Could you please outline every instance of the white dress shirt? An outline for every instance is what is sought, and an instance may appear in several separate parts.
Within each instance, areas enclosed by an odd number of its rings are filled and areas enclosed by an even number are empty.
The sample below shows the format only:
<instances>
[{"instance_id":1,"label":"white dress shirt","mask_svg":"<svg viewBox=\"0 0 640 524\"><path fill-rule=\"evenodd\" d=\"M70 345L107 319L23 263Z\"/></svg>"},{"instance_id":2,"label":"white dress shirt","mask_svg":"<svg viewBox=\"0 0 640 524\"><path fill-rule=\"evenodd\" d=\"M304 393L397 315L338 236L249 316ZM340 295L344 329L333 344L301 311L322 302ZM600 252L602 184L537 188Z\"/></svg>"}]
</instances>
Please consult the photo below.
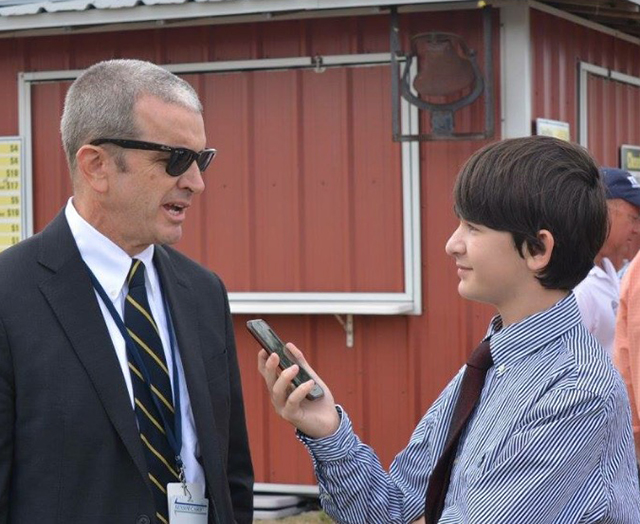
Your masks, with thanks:
<instances>
[{"instance_id":1,"label":"white dress shirt","mask_svg":"<svg viewBox=\"0 0 640 524\"><path fill-rule=\"evenodd\" d=\"M65 215L81 256L111 299L116 311L123 317L125 300L128 290L126 278L131 266L132 258L118 246L94 228L78 214L70 197L65 209ZM204 485L204 471L197 458L200 454L193 415L179 352L175 341L176 355L176 366L179 377L182 430L182 443L181 456L185 469L185 475L188 482L198 482ZM153 262L154 246L152 245L135 256L145 264L145 281L151 312L159 328L172 387L174 388L173 365L167 320L159 277ZM96 296L112 341L130 397L132 409L134 409L134 399L133 388L129 369L125 342L109 311L96 291Z\"/></svg>"},{"instance_id":2,"label":"white dress shirt","mask_svg":"<svg viewBox=\"0 0 640 524\"><path fill-rule=\"evenodd\" d=\"M589 332L593 334L607 352L612 356L615 332L616 316L619 302L620 288L620 280L614 266L608 258L601 258L602 268L596 263L587 276L574 290L583 323Z\"/></svg>"}]
</instances>

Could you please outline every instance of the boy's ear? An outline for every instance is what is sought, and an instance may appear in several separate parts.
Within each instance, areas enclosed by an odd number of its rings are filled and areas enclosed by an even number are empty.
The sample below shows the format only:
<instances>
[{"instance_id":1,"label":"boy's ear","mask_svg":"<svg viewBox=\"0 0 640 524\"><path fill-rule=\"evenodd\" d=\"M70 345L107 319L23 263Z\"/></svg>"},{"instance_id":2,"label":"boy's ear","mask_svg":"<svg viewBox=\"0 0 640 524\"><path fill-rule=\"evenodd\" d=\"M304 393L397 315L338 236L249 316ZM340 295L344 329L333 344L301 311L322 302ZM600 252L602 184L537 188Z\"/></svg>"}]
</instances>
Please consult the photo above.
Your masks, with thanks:
<instances>
[{"instance_id":1,"label":"boy's ear","mask_svg":"<svg viewBox=\"0 0 640 524\"><path fill-rule=\"evenodd\" d=\"M525 258L528 268L533 272L537 273L545 269L549 262L552 254L555 242L554 238L551 232L545 229L543 229L537 232L538 247L533 251L525 244Z\"/></svg>"}]
</instances>

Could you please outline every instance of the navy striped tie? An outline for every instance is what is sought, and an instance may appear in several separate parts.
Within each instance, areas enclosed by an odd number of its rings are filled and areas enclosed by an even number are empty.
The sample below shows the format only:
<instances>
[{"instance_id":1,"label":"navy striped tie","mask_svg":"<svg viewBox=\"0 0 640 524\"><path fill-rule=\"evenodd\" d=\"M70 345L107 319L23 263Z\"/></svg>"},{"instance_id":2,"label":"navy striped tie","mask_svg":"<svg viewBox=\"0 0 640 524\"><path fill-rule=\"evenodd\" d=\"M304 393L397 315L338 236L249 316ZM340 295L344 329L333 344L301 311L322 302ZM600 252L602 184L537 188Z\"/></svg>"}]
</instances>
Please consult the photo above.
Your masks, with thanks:
<instances>
[{"instance_id":1,"label":"navy striped tie","mask_svg":"<svg viewBox=\"0 0 640 524\"><path fill-rule=\"evenodd\" d=\"M127 279L129 291L125 301L124 318L126 328L137 347L143 363L148 372L151 385L150 391L144 380L144 376L132 356L128 354L128 360L133 386L135 410L155 501L157 521L163 524L168 524L168 508L166 490L167 483L180 481L174 453L171 448L164 429L163 416L172 429L174 425L174 407L169 373L158 328L150 309L145 284L145 266L140 260L134 259ZM157 407L160 404L161 415ZM152 394L157 401L152 400Z\"/></svg>"},{"instance_id":2,"label":"navy striped tie","mask_svg":"<svg viewBox=\"0 0 640 524\"><path fill-rule=\"evenodd\" d=\"M442 453L435 466L430 478L426 493L425 508L425 519L427 524L436 524L439 520L443 511L451 473L461 435L480 398L487 372L493 365L489 340L486 340L479 345L469 357L461 382L459 395L455 405L445 444Z\"/></svg>"}]
</instances>

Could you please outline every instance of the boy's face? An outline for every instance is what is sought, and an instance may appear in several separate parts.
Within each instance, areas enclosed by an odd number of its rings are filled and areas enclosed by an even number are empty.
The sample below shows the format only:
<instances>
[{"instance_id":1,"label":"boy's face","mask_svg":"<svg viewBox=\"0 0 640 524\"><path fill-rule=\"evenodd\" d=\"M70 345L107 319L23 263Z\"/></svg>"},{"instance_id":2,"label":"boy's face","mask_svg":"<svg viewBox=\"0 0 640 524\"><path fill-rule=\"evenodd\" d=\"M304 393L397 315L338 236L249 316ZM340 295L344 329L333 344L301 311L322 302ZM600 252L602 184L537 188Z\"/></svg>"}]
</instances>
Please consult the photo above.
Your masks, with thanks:
<instances>
[{"instance_id":1,"label":"boy's face","mask_svg":"<svg viewBox=\"0 0 640 524\"><path fill-rule=\"evenodd\" d=\"M495 230L460 219L460 224L448 240L445 248L447 253L455 258L460 280L458 287L459 294L468 299L493 305L503 314L519 304L524 298L531 288L532 284L539 286L534 274L527 265L527 261L516 250L512 235L509 233Z\"/></svg>"}]
</instances>

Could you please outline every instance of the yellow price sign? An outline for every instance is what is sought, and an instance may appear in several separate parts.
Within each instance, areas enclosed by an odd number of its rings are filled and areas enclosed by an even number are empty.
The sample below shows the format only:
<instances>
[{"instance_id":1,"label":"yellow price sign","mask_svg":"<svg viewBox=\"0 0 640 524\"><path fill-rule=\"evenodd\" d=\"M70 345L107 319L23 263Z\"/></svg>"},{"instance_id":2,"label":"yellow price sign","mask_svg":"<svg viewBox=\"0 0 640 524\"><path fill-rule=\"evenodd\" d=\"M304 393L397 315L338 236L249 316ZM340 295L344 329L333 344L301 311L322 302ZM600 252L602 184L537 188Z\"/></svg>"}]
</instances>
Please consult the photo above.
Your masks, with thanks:
<instances>
[{"instance_id":1,"label":"yellow price sign","mask_svg":"<svg viewBox=\"0 0 640 524\"><path fill-rule=\"evenodd\" d=\"M20 186L20 182L6 179L4 180L0 180L0 191L14 190L19 190Z\"/></svg>"},{"instance_id":2,"label":"yellow price sign","mask_svg":"<svg viewBox=\"0 0 640 524\"><path fill-rule=\"evenodd\" d=\"M21 240L20 235L0 235L0 246L9 246L17 244Z\"/></svg>"},{"instance_id":3,"label":"yellow price sign","mask_svg":"<svg viewBox=\"0 0 640 524\"><path fill-rule=\"evenodd\" d=\"M20 163L20 159L19 156L5 156L7 157L0 156L0 167L19 167Z\"/></svg>"},{"instance_id":4,"label":"yellow price sign","mask_svg":"<svg viewBox=\"0 0 640 524\"><path fill-rule=\"evenodd\" d=\"M13 168L9 168L5 167L4 168L0 168L0 183L3 178L19 178L20 174L20 169L17 167Z\"/></svg>"},{"instance_id":5,"label":"yellow price sign","mask_svg":"<svg viewBox=\"0 0 640 524\"><path fill-rule=\"evenodd\" d=\"M18 223L0 223L0 233L10 233L19 234L20 232L20 224Z\"/></svg>"},{"instance_id":6,"label":"yellow price sign","mask_svg":"<svg viewBox=\"0 0 640 524\"><path fill-rule=\"evenodd\" d=\"M0 222L0 251L19 242L22 237L22 226L20 221L22 214L22 199L20 195L22 171L21 167L22 149L22 141L15 137L0 138L0 218L5 220Z\"/></svg>"},{"instance_id":7,"label":"yellow price sign","mask_svg":"<svg viewBox=\"0 0 640 524\"><path fill-rule=\"evenodd\" d=\"M0 206L20 205L20 197L18 196L0 196Z\"/></svg>"},{"instance_id":8,"label":"yellow price sign","mask_svg":"<svg viewBox=\"0 0 640 524\"><path fill-rule=\"evenodd\" d=\"M20 152L20 144L17 142L7 142L3 143L0 143L0 154L13 154L18 155Z\"/></svg>"},{"instance_id":9,"label":"yellow price sign","mask_svg":"<svg viewBox=\"0 0 640 524\"><path fill-rule=\"evenodd\" d=\"M4 209L0 207L0 218L16 218L20 217L20 209L18 208L4 208Z\"/></svg>"}]
</instances>

